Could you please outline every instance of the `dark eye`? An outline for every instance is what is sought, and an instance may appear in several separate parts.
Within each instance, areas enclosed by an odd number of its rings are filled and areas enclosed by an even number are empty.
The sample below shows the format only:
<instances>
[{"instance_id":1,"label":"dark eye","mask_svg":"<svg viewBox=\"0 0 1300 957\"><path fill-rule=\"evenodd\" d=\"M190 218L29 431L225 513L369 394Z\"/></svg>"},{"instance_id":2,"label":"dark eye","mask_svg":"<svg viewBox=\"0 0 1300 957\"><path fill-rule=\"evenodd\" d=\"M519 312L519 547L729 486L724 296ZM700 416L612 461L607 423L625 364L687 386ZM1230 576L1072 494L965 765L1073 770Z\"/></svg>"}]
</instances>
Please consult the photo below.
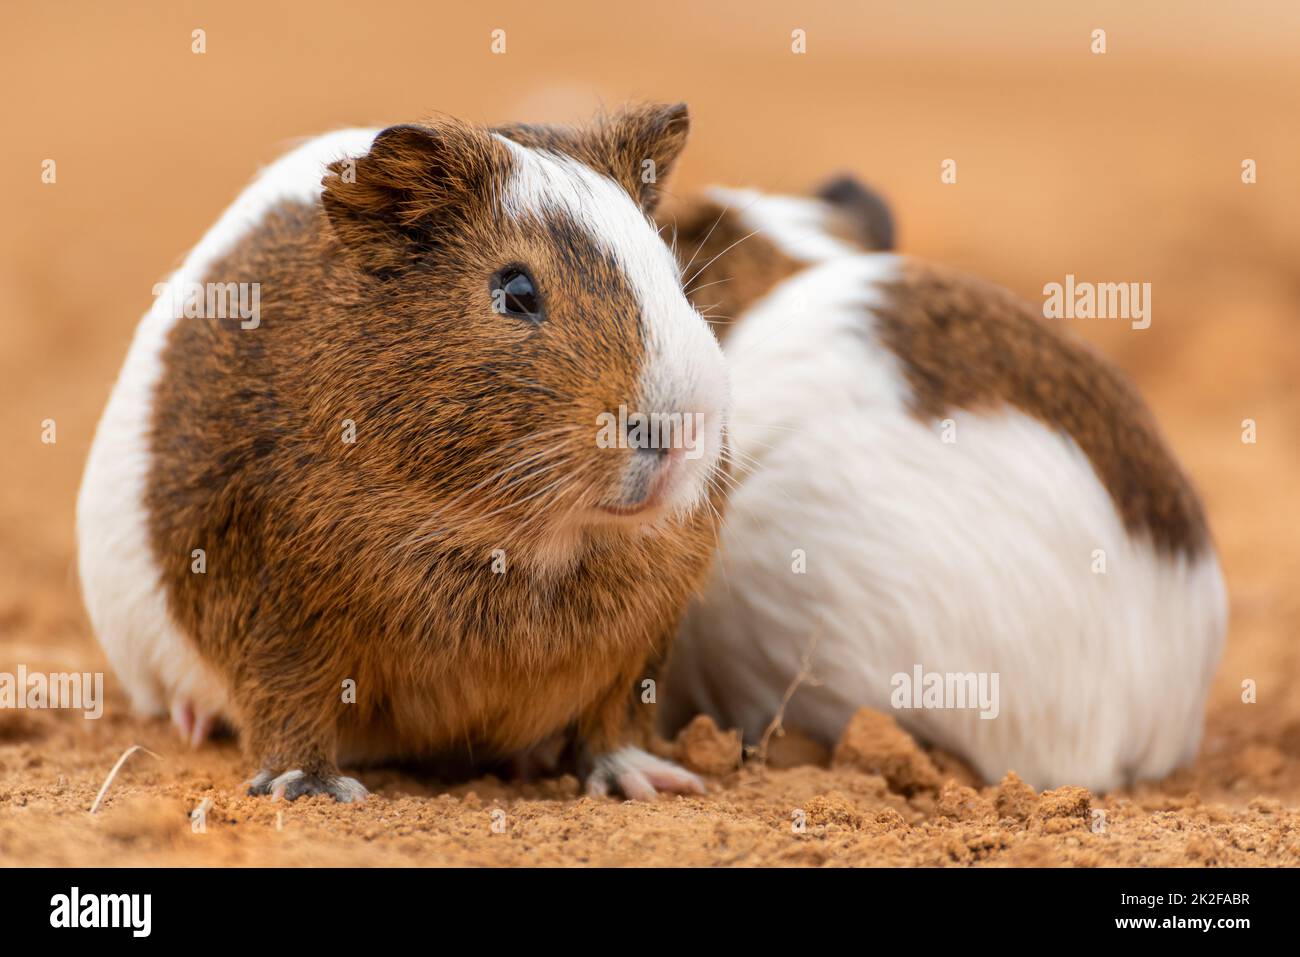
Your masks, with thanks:
<instances>
[{"instance_id":1,"label":"dark eye","mask_svg":"<svg viewBox=\"0 0 1300 957\"><path fill-rule=\"evenodd\" d=\"M540 323L544 317L540 297L537 292L532 277L523 269L516 267L509 267L495 274L490 284L493 309L499 313Z\"/></svg>"}]
</instances>

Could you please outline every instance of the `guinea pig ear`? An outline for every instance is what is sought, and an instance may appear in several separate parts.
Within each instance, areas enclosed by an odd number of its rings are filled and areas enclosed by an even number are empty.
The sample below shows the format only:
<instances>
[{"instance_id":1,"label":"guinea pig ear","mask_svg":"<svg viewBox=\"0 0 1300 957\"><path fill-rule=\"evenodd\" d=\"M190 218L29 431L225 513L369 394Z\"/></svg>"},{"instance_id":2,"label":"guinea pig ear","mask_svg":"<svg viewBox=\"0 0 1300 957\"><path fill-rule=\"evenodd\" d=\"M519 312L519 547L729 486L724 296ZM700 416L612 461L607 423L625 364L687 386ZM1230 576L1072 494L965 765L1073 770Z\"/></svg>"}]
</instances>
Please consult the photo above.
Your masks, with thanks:
<instances>
[{"instance_id":1,"label":"guinea pig ear","mask_svg":"<svg viewBox=\"0 0 1300 957\"><path fill-rule=\"evenodd\" d=\"M323 180L322 204L336 236L354 260L367 272L387 276L404 270L436 244L442 231L452 228L459 214L479 198L485 202L490 192L494 158L492 139L479 129L453 120L425 126L412 124L389 127L378 134L365 156L333 162Z\"/></svg>"},{"instance_id":2,"label":"guinea pig ear","mask_svg":"<svg viewBox=\"0 0 1300 957\"><path fill-rule=\"evenodd\" d=\"M653 213L662 197L662 188L687 140L690 128L690 119L686 103L672 105L650 104L630 107L604 120L597 128L596 138L614 176L640 204L647 213Z\"/></svg>"},{"instance_id":3,"label":"guinea pig ear","mask_svg":"<svg viewBox=\"0 0 1300 957\"><path fill-rule=\"evenodd\" d=\"M815 195L838 209L843 216L855 239L868 250L879 251L889 251L894 248L896 232L893 216L887 203L878 193L849 174L843 174L824 183L816 190Z\"/></svg>"}]
</instances>

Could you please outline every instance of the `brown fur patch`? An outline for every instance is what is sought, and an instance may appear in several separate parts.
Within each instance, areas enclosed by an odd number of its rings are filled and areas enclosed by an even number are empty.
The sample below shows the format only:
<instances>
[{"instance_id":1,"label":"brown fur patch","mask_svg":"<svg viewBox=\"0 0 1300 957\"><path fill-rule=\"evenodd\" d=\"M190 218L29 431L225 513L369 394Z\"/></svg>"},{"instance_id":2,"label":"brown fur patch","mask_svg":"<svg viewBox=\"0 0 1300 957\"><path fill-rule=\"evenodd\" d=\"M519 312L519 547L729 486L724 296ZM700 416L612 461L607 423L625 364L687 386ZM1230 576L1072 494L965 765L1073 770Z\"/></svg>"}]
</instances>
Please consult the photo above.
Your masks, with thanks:
<instances>
[{"instance_id":1,"label":"brown fur patch","mask_svg":"<svg viewBox=\"0 0 1300 957\"><path fill-rule=\"evenodd\" d=\"M943 269L907 262L875 319L881 341L899 358L912 391L915 414L930 421L955 409L985 410L1009 404L1070 435L1087 455L1130 532L1150 534L1158 547L1194 555L1206 546L1208 534L1202 507L1191 485L1167 447L1152 416L1136 389L1120 372L1086 346L1066 336L1043 320L1028 304L996 285Z\"/></svg>"},{"instance_id":2,"label":"brown fur patch","mask_svg":"<svg viewBox=\"0 0 1300 957\"><path fill-rule=\"evenodd\" d=\"M338 753L375 755L509 755L569 728L591 755L619 745L625 731L629 691L666 644L710 560L715 530L707 508L651 534L626 535L571 521L623 472L625 451L596 448L596 415L634 401L641 353L638 307L618 268L563 216L518 223L496 215L487 199L505 181L510 153L473 128L441 123L391 132L358 166L352 183L336 163L321 205L282 204L209 273L208 281L261 283L261 325L246 331L235 320L181 319L171 332L155 404L148 506L152 540L174 618L229 682L248 752L267 770L331 774ZM492 311L488 277L513 262L528 265L546 305L547 317L538 326ZM191 573L190 554L206 549L207 573ZM346 679L356 681L356 704L341 700ZM505 574L492 570L496 550L503 551ZM355 442L343 442L347 419L355 424Z\"/></svg>"}]
</instances>

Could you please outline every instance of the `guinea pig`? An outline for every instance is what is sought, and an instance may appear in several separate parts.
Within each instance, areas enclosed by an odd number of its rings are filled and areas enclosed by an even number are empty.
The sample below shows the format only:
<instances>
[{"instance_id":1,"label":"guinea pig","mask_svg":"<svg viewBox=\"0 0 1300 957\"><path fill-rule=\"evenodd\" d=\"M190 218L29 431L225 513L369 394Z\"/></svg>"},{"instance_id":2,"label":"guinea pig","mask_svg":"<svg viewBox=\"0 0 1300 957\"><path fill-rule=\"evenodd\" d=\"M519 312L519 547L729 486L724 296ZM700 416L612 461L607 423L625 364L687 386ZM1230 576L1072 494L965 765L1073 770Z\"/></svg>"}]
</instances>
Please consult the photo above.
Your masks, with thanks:
<instances>
[{"instance_id":1,"label":"guinea pig","mask_svg":"<svg viewBox=\"0 0 1300 957\"><path fill-rule=\"evenodd\" d=\"M348 130L314 138L271 165L236 200L172 276L139 326L93 442L78 502L79 567L87 609L101 644L138 711L172 714L182 732L200 741L215 715L235 724L256 770L249 793L359 800L366 788L340 772L340 762L511 757L569 740L590 794L618 791L633 798L702 790L700 779L630 743L633 690L662 653L709 566L722 496L714 479L722 453L729 378L717 340L683 294L679 267L649 219L690 128L684 105L634 107L581 128L517 125L489 129L448 118L375 130ZM625 407L644 417L668 417L654 442L612 418ZM213 294L248 286L257 310L213 309Z\"/></svg>"},{"instance_id":2,"label":"guinea pig","mask_svg":"<svg viewBox=\"0 0 1300 957\"><path fill-rule=\"evenodd\" d=\"M1193 758L1200 742L1205 696L1226 635L1226 593L1202 505L1134 386L1114 366L1001 287L895 254L871 251L870 205L717 189L677 209L677 251L688 272L688 293L704 313L717 307L732 382L730 499L711 585L687 615L660 688L661 717L669 730L700 710L757 741L808 664L813 679L796 687L783 720L833 746L857 707L890 712L918 738L965 758L988 781L1013 770L1038 789L1073 783L1102 791L1168 773Z\"/></svg>"}]
</instances>

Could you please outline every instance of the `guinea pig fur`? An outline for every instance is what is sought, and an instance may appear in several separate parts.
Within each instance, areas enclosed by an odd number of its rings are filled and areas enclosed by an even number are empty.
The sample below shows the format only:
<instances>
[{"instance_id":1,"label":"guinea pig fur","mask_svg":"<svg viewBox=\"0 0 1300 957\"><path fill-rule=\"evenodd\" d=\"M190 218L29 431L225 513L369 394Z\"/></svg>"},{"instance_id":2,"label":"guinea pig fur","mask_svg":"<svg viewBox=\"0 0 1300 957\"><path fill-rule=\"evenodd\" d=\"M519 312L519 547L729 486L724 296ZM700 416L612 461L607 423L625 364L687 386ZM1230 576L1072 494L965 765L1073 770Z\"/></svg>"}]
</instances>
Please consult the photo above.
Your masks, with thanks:
<instances>
[{"instance_id":1,"label":"guinea pig fur","mask_svg":"<svg viewBox=\"0 0 1300 957\"><path fill-rule=\"evenodd\" d=\"M1225 589L1201 504L1136 390L1113 366L998 286L892 254L863 252L862 230L844 230L842 209L824 201L720 189L677 210L677 246L691 295L706 316L714 309L734 321L719 324L732 378L730 502L713 580L685 621L660 689L661 717L669 730L701 710L755 742L773 719L808 655L814 681L795 690L783 721L834 745L855 709L866 705L892 714L918 738L962 756L990 782L1013 770L1038 789L1073 784L1103 790L1166 774L1194 757L1200 740L1205 698L1227 629Z\"/></svg>"},{"instance_id":2,"label":"guinea pig fur","mask_svg":"<svg viewBox=\"0 0 1300 957\"><path fill-rule=\"evenodd\" d=\"M96 635L138 710L171 715L198 742L217 715L234 723L257 770L250 792L359 799L366 790L338 766L398 758L512 757L566 735L591 792L643 797L702 789L698 778L633 746L628 733L634 688L657 661L708 569L722 497L714 483L728 398L727 372L716 339L683 295L678 266L648 217L661 195L641 174L651 160L661 183L688 137L688 112L683 106L632 108L579 129L520 125L489 129L446 118L384 130L342 130L307 142L265 169L198 243L140 324L91 449L78 504L79 569ZM621 407L700 423L694 437L669 427L659 441L600 446L600 422ZM177 312L189 289L258 283L261 312L254 322Z\"/></svg>"}]
</instances>

